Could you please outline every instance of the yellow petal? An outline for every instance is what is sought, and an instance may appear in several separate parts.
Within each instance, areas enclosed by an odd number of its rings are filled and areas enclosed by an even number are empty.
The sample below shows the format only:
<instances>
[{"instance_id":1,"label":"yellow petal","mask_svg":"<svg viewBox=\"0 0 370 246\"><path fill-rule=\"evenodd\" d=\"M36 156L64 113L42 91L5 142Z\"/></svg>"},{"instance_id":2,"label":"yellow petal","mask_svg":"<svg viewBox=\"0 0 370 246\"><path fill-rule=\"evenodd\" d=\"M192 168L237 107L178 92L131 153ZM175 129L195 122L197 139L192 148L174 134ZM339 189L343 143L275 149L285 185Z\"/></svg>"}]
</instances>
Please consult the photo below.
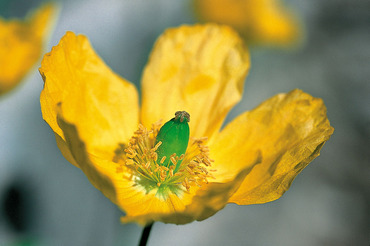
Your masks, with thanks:
<instances>
[{"instance_id":1,"label":"yellow petal","mask_svg":"<svg viewBox=\"0 0 370 246\"><path fill-rule=\"evenodd\" d=\"M315 98L299 90L294 90L289 93L276 95L263 103L251 112L247 112L238 117L225 127L215 141L215 144L211 147L211 157L215 159L215 168L220 170L227 169L231 172L246 167L249 154L259 149L262 153L262 162L249 173L236 193L231 197L230 201L242 205L268 202L279 198L289 187L296 175L311 161L318 156L323 145L330 137L333 132L326 115L326 109L321 99Z\"/></svg>"},{"instance_id":2,"label":"yellow petal","mask_svg":"<svg viewBox=\"0 0 370 246\"><path fill-rule=\"evenodd\" d=\"M56 10L56 6L52 4L48 4L43 6L26 19L24 21L20 20L14 20L6 21L0 17L0 66L1 70L0 75L0 95L8 91L18 84L21 80L35 64L40 58L43 48L45 40L52 26L54 17Z\"/></svg>"},{"instance_id":3,"label":"yellow petal","mask_svg":"<svg viewBox=\"0 0 370 246\"><path fill-rule=\"evenodd\" d=\"M248 42L264 44L281 45L291 44L292 42L297 41L301 34L301 29L296 18L289 10L287 10L279 0L220 0L216 1L210 0L194 0L194 7L199 19L208 22L213 22L230 25L238 31Z\"/></svg>"},{"instance_id":4,"label":"yellow petal","mask_svg":"<svg viewBox=\"0 0 370 246\"><path fill-rule=\"evenodd\" d=\"M60 140L65 140L64 136L56 121L56 108L59 103L65 109L64 117L68 121L78 126L79 132L82 138L86 140L86 147L89 153L97 155L106 155L111 158L119 142L127 142L137 127L139 114L137 92L134 86L111 71L96 54L85 36L81 35L77 36L69 31L61 40L59 44L53 48L51 52L45 55L41 65L40 72L44 80L44 88L40 97L42 113L44 120L48 123L55 133L61 137L58 141L58 147L65 145ZM67 152L63 155L68 156Z\"/></svg>"},{"instance_id":5,"label":"yellow petal","mask_svg":"<svg viewBox=\"0 0 370 246\"><path fill-rule=\"evenodd\" d=\"M242 42L234 31L227 27L208 24L210 25L183 26L175 29L169 29L157 40L143 75L142 86L142 122L147 126L161 119L166 121L172 118L177 110L184 110L190 113L190 122L191 136L200 137L210 137L219 130L221 125L230 109L241 99L244 80L250 64L249 55Z\"/></svg>"}]
</instances>

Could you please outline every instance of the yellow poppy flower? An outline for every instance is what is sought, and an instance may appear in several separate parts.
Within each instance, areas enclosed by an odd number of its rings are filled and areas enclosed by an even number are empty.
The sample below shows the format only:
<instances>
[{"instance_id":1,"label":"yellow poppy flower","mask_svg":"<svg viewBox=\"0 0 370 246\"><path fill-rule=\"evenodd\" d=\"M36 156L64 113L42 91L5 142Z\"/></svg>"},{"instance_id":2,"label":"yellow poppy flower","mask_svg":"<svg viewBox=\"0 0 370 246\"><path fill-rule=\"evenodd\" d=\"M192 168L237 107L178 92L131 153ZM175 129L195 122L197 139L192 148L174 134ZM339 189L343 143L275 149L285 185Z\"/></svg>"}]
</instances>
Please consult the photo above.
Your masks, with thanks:
<instances>
[{"instance_id":1,"label":"yellow poppy flower","mask_svg":"<svg viewBox=\"0 0 370 246\"><path fill-rule=\"evenodd\" d=\"M53 21L54 15L56 11L56 6L52 4L48 4L42 6L35 12L30 15L24 20L12 19L14 20L7 20L0 18L0 95L14 88L32 68L41 56L45 38L49 34Z\"/></svg>"},{"instance_id":2,"label":"yellow poppy flower","mask_svg":"<svg viewBox=\"0 0 370 246\"><path fill-rule=\"evenodd\" d=\"M298 90L274 96L250 112L246 112L221 129L222 124L229 110L241 99L244 80L250 65L248 52L237 34L227 26L209 25L184 26L167 30L157 41L151 54L142 79L142 105L138 105L138 94L135 86L112 72L96 54L85 36L68 32L43 60L40 71L44 81L44 87L40 98L43 117L55 133L57 144L65 158L84 172L92 184L126 213L123 222L136 222L143 225L156 221L179 224L189 223L194 220L203 220L214 214L230 202L243 205L268 202L277 199L288 189L294 178L304 167L318 155L321 148L333 132L326 115L326 109L322 101ZM161 119L165 121L170 120L179 109L190 113L190 138L186 153L159 158L159 148L167 143L165 137L156 142ZM174 119L187 124L189 116L186 112L177 112Z\"/></svg>"},{"instance_id":3,"label":"yellow poppy flower","mask_svg":"<svg viewBox=\"0 0 370 246\"><path fill-rule=\"evenodd\" d=\"M199 19L203 21L230 25L240 33L247 42L255 44L270 45L276 45L285 46L293 44L301 38L302 34L302 30L297 19L292 12L285 8L279 0L194 0L193 2L196 14Z\"/></svg>"}]
</instances>

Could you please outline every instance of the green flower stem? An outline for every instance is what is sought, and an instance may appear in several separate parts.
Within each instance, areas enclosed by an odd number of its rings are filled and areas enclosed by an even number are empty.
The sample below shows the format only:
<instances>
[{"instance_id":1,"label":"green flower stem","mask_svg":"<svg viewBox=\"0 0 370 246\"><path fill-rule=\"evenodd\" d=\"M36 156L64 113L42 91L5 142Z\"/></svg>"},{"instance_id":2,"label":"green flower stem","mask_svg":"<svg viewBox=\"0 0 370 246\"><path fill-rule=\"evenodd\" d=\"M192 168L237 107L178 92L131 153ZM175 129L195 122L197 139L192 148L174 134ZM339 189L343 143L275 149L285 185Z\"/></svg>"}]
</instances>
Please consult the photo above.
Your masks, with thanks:
<instances>
[{"instance_id":1,"label":"green flower stem","mask_svg":"<svg viewBox=\"0 0 370 246\"><path fill-rule=\"evenodd\" d=\"M148 225L143 228L143 230L139 244L139 246L146 246L151 230L154 223L152 223Z\"/></svg>"}]
</instances>

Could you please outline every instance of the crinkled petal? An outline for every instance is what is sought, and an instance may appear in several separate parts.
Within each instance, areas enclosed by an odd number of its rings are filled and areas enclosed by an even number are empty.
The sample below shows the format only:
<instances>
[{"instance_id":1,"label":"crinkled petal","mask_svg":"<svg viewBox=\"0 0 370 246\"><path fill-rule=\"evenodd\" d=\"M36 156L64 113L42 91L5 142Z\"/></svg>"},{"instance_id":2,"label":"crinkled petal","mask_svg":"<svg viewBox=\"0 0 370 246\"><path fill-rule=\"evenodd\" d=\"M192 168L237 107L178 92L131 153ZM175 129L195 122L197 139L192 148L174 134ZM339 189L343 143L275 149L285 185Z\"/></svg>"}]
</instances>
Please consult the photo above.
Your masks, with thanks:
<instances>
[{"instance_id":1,"label":"crinkled petal","mask_svg":"<svg viewBox=\"0 0 370 246\"><path fill-rule=\"evenodd\" d=\"M283 5L279 0L200 0L194 0L194 7L198 17L200 19L207 22L212 22L229 25L236 29L249 43L277 45L287 45L298 40L301 35L301 29L295 16L287 9Z\"/></svg>"},{"instance_id":2,"label":"crinkled petal","mask_svg":"<svg viewBox=\"0 0 370 246\"><path fill-rule=\"evenodd\" d=\"M222 183L218 182L212 182L203 186L191 195L189 202L182 210L174 210L170 212L162 213L153 213L150 208L146 214L143 214L134 216L128 213L126 216L121 218L121 221L125 223L134 222L142 225L146 225L156 221L161 221L165 223L182 224L190 223L195 220L200 221L208 218L216 213L220 210L223 209L228 202L230 198L238 188L243 181L247 174L251 171L252 167L260 162L260 156L256 154L256 158L245 168L238 171L240 171L237 175Z\"/></svg>"},{"instance_id":3,"label":"crinkled petal","mask_svg":"<svg viewBox=\"0 0 370 246\"><path fill-rule=\"evenodd\" d=\"M21 20L12 20L6 21L0 17L0 66L1 70L0 75L0 95L10 90L18 84L21 80L35 64L39 59L43 50L44 44L54 22L54 17L56 13L56 6L52 4L43 5L43 6L23 21Z\"/></svg>"},{"instance_id":4,"label":"crinkled petal","mask_svg":"<svg viewBox=\"0 0 370 246\"><path fill-rule=\"evenodd\" d=\"M249 54L237 34L228 27L211 24L207 25L185 26L174 29L169 29L157 40L143 75L142 86L142 108L141 117L142 121L147 127L161 119L165 122L174 117L174 113L179 110L184 110L190 113L190 122L191 136L198 137L206 136L210 138L219 130L228 112L241 98L245 76L249 68Z\"/></svg>"},{"instance_id":5,"label":"crinkled petal","mask_svg":"<svg viewBox=\"0 0 370 246\"><path fill-rule=\"evenodd\" d=\"M215 159L215 168L219 170L228 170L232 172L246 167L249 154L259 149L262 154L262 162L258 165L248 174L236 193L228 201L243 205L268 202L279 198L289 187L296 175L310 162L317 156L324 143L329 139L333 131L327 118L326 109L321 99L315 98L297 89L285 94L279 94L269 99L253 110L240 115L225 127L217 138L214 145L210 146L211 150L211 157Z\"/></svg>"},{"instance_id":6,"label":"crinkled petal","mask_svg":"<svg viewBox=\"0 0 370 246\"><path fill-rule=\"evenodd\" d=\"M63 133L56 121L56 111L57 105L62 105L64 109L64 118L78 127L81 136L85 141L88 152L100 156L106 156L109 160L113 155L118 143L127 142L137 127L139 114L137 90L133 85L112 72L96 54L85 36L67 32L58 45L54 47L51 52L45 55L41 65L40 72L44 80L44 88L41 94L40 99L43 118L60 138L57 143L65 157L70 160L68 150L61 141L65 141Z\"/></svg>"}]
</instances>

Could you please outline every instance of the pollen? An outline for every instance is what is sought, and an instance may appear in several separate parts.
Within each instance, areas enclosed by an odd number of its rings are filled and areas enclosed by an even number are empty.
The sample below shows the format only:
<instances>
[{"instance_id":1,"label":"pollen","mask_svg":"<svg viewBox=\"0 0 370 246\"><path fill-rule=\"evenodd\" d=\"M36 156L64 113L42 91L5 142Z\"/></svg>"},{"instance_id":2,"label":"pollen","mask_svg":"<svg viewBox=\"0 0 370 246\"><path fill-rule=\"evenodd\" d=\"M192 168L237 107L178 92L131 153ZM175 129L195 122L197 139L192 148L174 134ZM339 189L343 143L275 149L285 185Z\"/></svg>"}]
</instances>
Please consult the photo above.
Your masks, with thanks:
<instances>
[{"instance_id":1,"label":"pollen","mask_svg":"<svg viewBox=\"0 0 370 246\"><path fill-rule=\"evenodd\" d=\"M178 156L175 153L170 156L165 156L159 159L156 152L162 142L156 143L156 137L159 131L160 123L152 124L152 129L148 130L141 124L138 129L131 138L127 146L120 145L122 151L116 151L116 154L119 153L123 155L121 159L124 167L130 174L123 177L132 179L136 185L144 188L147 193L154 190L159 197L167 197L171 192L179 196L184 192L188 192L192 186L201 186L208 183L208 179L213 177L207 169L213 161L209 156L209 149L204 143L208 138L190 139L188 147L185 154ZM180 163L178 168L176 163ZM166 162L164 160L171 160Z\"/></svg>"}]
</instances>

